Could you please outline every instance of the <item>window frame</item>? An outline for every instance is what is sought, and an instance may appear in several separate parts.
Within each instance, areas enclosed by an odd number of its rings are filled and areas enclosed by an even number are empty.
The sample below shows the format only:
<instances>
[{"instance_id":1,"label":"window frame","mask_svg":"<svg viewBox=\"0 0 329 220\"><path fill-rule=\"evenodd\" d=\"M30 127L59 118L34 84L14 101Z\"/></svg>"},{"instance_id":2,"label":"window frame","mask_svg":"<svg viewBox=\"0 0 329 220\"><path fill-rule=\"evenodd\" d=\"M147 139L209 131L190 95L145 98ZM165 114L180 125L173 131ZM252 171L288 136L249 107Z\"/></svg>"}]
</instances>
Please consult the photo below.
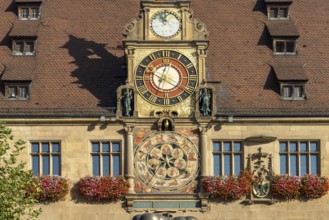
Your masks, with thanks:
<instances>
[{"instance_id":1,"label":"window frame","mask_svg":"<svg viewBox=\"0 0 329 220\"><path fill-rule=\"evenodd\" d=\"M289 20L290 18L290 13L289 6L283 5L268 5L267 8L267 12L268 20ZM281 10L283 9L287 9L287 17L280 17L280 8ZM273 9L277 9L278 11L278 17L272 17L271 14L271 10Z\"/></svg>"},{"instance_id":2,"label":"window frame","mask_svg":"<svg viewBox=\"0 0 329 220\"><path fill-rule=\"evenodd\" d=\"M243 140L228 140L222 139L224 140L212 140L212 146L213 174L215 176L220 176L235 175L235 176L240 174L240 173L244 168L245 167L244 162L244 144ZM230 155L230 174L225 174L225 155ZM220 161L220 166L219 175L215 174L215 155L219 155L220 158L219 163ZM240 155L240 169L239 173L235 173L235 155ZM230 143L231 145L231 150L229 151L225 151L223 150L225 142L226 143ZM234 147L236 143L240 143L240 151L235 151ZM220 143L220 149L218 150L214 150L214 144L216 143Z\"/></svg>"},{"instance_id":3,"label":"window frame","mask_svg":"<svg viewBox=\"0 0 329 220\"><path fill-rule=\"evenodd\" d=\"M317 173L315 174L321 175L321 149L320 140L279 140L279 171L280 175L292 175L291 170L292 169L291 164L291 160L290 156L292 155L296 155L297 156L296 169L297 175L295 176L301 176L305 174L301 174L302 170L301 169L301 155L305 155L307 156L306 173L310 173L312 168L311 156L313 155L317 155L316 167ZM286 162L285 173L281 173L282 169L281 158L282 154L286 156ZM300 149L301 143L307 143L307 151L301 151ZM291 143L297 143L297 147L296 151L291 151L290 149ZM316 143L317 149L317 151L311 151L311 145L312 143ZM282 143L286 143L287 149L286 151L281 151L281 145Z\"/></svg>"},{"instance_id":4,"label":"window frame","mask_svg":"<svg viewBox=\"0 0 329 220\"><path fill-rule=\"evenodd\" d=\"M109 165L108 170L109 174L106 176L120 176L124 175L123 172L124 168L123 167L123 150L122 141L117 139L112 139L114 140L90 140L90 145L91 165L91 175L94 176L104 176L104 166L103 157L105 156L109 156ZM112 175L114 174L113 165L113 156L119 156L119 171L118 175ZM94 175L94 163L93 158L94 156L98 156L98 165L99 175ZM108 143L109 145L109 151L104 153L103 149L103 143ZM99 152L94 152L93 149L93 144L96 144L95 143L99 144ZM117 152L113 152L113 144L119 144L119 151Z\"/></svg>"},{"instance_id":5,"label":"window frame","mask_svg":"<svg viewBox=\"0 0 329 220\"><path fill-rule=\"evenodd\" d=\"M48 164L49 170L49 174L45 174L47 175L54 176L54 172L53 160L54 156L58 156L59 157L58 166L58 174L55 174L56 175L61 176L62 174L62 146L61 141L55 140L44 140L40 141L40 140L36 141L32 140L31 142L30 140L30 149L31 169L34 175L37 176L44 176L43 170L44 166L44 164L43 160L44 156L48 156L49 158ZM33 160L33 156L38 156L38 173L36 174L33 169L34 167ZM44 152L42 148L44 143L45 144L49 144L49 152ZM33 152L33 146L34 144L38 144L38 152ZM58 144L58 152L54 152L53 149L53 144Z\"/></svg>"},{"instance_id":6,"label":"window frame","mask_svg":"<svg viewBox=\"0 0 329 220\"><path fill-rule=\"evenodd\" d=\"M274 38L273 41L273 54L276 55L296 55L297 53L297 39L292 39L278 38ZM277 43L279 42L283 42L284 44L284 51L282 52L278 52L277 49ZM287 52L287 43L290 43L288 42L293 42L294 44L294 48L293 52Z\"/></svg>"},{"instance_id":7,"label":"window frame","mask_svg":"<svg viewBox=\"0 0 329 220\"><path fill-rule=\"evenodd\" d=\"M13 39L12 42L12 55L15 56L31 56L35 55L36 41L36 39ZM17 45L20 43L24 44L23 45L23 51L18 51L17 49ZM28 44L32 44L33 46L33 52L30 52L30 50L27 50L31 47L28 47Z\"/></svg>"},{"instance_id":8,"label":"window frame","mask_svg":"<svg viewBox=\"0 0 329 220\"><path fill-rule=\"evenodd\" d=\"M25 5L18 6L18 19L21 20L39 20L40 18L40 5L27 4L23 4ZM37 17L34 17L33 9L37 9L38 10ZM25 11L27 8L27 13L28 11L27 17L23 17L24 13L24 9Z\"/></svg>"},{"instance_id":9,"label":"window frame","mask_svg":"<svg viewBox=\"0 0 329 220\"><path fill-rule=\"evenodd\" d=\"M297 82L280 82L280 89L281 99L284 100L305 100L306 97L305 92L305 83ZM291 97L285 96L284 92L284 88L287 88L285 87L290 87L291 89ZM301 96L296 96L296 92L295 88L297 88L300 87L301 89Z\"/></svg>"},{"instance_id":10,"label":"window frame","mask_svg":"<svg viewBox=\"0 0 329 220\"><path fill-rule=\"evenodd\" d=\"M28 100L30 96L30 83L20 83L16 82L18 83L5 83L5 95L7 99L12 100ZM23 96L22 93L22 89L25 88L26 88L26 96ZM12 95L11 91L13 90L11 89L15 89L15 95Z\"/></svg>"}]
</instances>

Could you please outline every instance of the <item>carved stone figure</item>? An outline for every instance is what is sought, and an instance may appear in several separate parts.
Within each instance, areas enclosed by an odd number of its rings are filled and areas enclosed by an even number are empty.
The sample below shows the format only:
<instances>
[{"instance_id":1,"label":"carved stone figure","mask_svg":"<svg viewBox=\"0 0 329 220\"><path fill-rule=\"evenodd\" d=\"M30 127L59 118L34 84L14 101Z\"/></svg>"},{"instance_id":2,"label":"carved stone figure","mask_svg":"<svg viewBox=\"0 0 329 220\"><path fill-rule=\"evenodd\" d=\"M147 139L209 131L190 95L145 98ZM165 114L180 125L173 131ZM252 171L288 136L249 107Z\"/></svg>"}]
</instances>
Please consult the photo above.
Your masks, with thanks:
<instances>
[{"instance_id":1,"label":"carved stone figure","mask_svg":"<svg viewBox=\"0 0 329 220\"><path fill-rule=\"evenodd\" d=\"M210 90L208 89L201 89L200 92L200 105L201 115L204 116L209 116L211 112L210 106L211 98Z\"/></svg>"},{"instance_id":2,"label":"carved stone figure","mask_svg":"<svg viewBox=\"0 0 329 220\"><path fill-rule=\"evenodd\" d=\"M123 106L123 110L124 116L128 116L127 117L131 116L132 106L131 107L132 103L133 96L132 94L132 90L131 90L127 88L123 91L122 100Z\"/></svg>"}]
</instances>

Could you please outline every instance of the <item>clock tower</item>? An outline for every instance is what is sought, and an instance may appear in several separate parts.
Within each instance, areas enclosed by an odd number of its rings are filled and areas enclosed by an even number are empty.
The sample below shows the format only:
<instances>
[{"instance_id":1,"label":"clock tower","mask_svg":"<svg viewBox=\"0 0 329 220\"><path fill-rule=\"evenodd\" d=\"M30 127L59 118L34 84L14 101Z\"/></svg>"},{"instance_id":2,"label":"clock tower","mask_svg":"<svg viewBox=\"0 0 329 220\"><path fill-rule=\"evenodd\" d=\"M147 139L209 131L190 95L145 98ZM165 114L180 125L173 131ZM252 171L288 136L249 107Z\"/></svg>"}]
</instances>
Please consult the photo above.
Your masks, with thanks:
<instances>
[{"instance_id":1,"label":"clock tower","mask_svg":"<svg viewBox=\"0 0 329 220\"><path fill-rule=\"evenodd\" d=\"M123 44L126 56L127 70L127 77L126 84L119 87L117 91L118 100L117 105L117 117L123 121L128 128L126 160L127 170L127 175L130 185L130 194L156 195L161 194L176 194L183 193L192 195L199 190L199 177L205 174L205 166L202 162L202 145L207 142L201 139L200 131L204 129L205 124L210 122L214 113L214 103L213 88L207 86L205 78L205 63L208 45L208 32L204 24L195 18L190 8L191 0L141 0L141 10L138 18L134 19L125 26ZM155 196L152 200L157 200Z\"/></svg>"}]
</instances>

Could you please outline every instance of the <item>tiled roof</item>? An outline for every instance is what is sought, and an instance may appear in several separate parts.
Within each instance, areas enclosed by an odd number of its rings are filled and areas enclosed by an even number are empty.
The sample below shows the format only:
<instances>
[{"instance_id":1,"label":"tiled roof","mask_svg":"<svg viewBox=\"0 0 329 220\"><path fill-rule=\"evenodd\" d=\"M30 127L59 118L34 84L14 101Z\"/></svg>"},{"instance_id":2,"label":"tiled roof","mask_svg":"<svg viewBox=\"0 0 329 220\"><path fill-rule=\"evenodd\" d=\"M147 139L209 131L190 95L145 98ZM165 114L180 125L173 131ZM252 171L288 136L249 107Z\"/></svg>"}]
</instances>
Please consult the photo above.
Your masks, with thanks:
<instances>
[{"instance_id":1,"label":"tiled roof","mask_svg":"<svg viewBox=\"0 0 329 220\"><path fill-rule=\"evenodd\" d=\"M1 76L1 80L14 81L31 81L33 78L35 66L35 58L33 57L25 57L21 56L23 57L16 57L12 59L11 60L8 64L5 69L2 78Z\"/></svg>"},{"instance_id":2,"label":"tiled roof","mask_svg":"<svg viewBox=\"0 0 329 220\"><path fill-rule=\"evenodd\" d=\"M17 21L10 32L9 36L14 37L36 37L38 34L40 23L39 21L25 21L21 20L23 21Z\"/></svg>"},{"instance_id":3,"label":"tiled roof","mask_svg":"<svg viewBox=\"0 0 329 220\"><path fill-rule=\"evenodd\" d=\"M38 2L42 2L45 0L13 0L17 3L33 3Z\"/></svg>"},{"instance_id":4,"label":"tiled roof","mask_svg":"<svg viewBox=\"0 0 329 220\"><path fill-rule=\"evenodd\" d=\"M283 66L279 64L277 64L273 66L275 74L276 74L278 80L281 81L292 81L297 80L304 81L308 80L308 78L303 67L304 66Z\"/></svg>"},{"instance_id":5,"label":"tiled roof","mask_svg":"<svg viewBox=\"0 0 329 220\"><path fill-rule=\"evenodd\" d=\"M299 35L297 29L294 24L291 20L286 21L280 20L276 20L274 21L268 21L266 24L267 27L269 32L272 37L298 37Z\"/></svg>"},{"instance_id":6,"label":"tiled roof","mask_svg":"<svg viewBox=\"0 0 329 220\"><path fill-rule=\"evenodd\" d=\"M300 36L297 42L297 56L273 55L271 37L266 29L267 15L265 1L245 0L216 1L212 0L193 0L191 4L195 17L205 23L210 33L209 38L210 44L207 55L206 64L207 79L222 82L210 84L217 88L216 99L219 115L241 114L285 115L302 114L311 116L328 114L329 79L328 75L329 45L328 17L329 5L327 0L297 0L290 7L290 15ZM58 0L44 0L41 9L41 18L36 47L35 64L31 95L28 101L8 102L0 91L0 116L14 115L16 111L23 115L25 110L31 115L57 115L53 112L59 111L61 115L92 115L103 114L106 107L116 107L116 88L125 83L126 75L124 52L122 48L122 32L126 24L138 16L140 4L139 0L82 0L76 1ZM309 79L306 85L307 100L285 102L281 100L277 78L271 66L277 62L287 66L303 65ZM5 66L9 66L13 59L11 52L10 30L17 21L17 16L11 0L1 0L0 5L0 70ZM25 60L21 65L26 65Z\"/></svg>"},{"instance_id":7,"label":"tiled roof","mask_svg":"<svg viewBox=\"0 0 329 220\"><path fill-rule=\"evenodd\" d=\"M267 3L289 3L293 2L293 0L263 0Z\"/></svg>"}]
</instances>

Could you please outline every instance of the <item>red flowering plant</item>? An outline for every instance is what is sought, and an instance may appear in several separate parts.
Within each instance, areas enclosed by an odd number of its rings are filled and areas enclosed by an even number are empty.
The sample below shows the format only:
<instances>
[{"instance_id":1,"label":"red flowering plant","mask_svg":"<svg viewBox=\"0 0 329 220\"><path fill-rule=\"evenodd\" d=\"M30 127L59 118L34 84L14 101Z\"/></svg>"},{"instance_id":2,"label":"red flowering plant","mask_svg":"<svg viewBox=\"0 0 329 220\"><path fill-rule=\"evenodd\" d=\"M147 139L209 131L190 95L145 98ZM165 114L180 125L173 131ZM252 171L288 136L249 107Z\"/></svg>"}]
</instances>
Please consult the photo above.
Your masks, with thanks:
<instances>
[{"instance_id":1,"label":"red flowering plant","mask_svg":"<svg viewBox=\"0 0 329 220\"><path fill-rule=\"evenodd\" d=\"M33 181L37 184L35 185L40 187L29 186L27 190L27 194L34 194L36 199L40 202L45 201L51 201L53 202L63 200L68 193L69 191L69 180L60 176L43 176L39 177L35 177Z\"/></svg>"},{"instance_id":2,"label":"red flowering plant","mask_svg":"<svg viewBox=\"0 0 329 220\"><path fill-rule=\"evenodd\" d=\"M271 187L271 191L272 195L276 197L285 200L297 199L300 194L301 184L301 178L297 176L290 176L286 175L282 176L278 175L274 175L272 180Z\"/></svg>"},{"instance_id":3,"label":"red flowering plant","mask_svg":"<svg viewBox=\"0 0 329 220\"><path fill-rule=\"evenodd\" d=\"M326 194L328 194L327 193L329 189L329 179L326 177L322 177L318 175L313 175L307 174L301 178L301 187L300 189L301 195L307 198L318 198Z\"/></svg>"},{"instance_id":4,"label":"red flowering plant","mask_svg":"<svg viewBox=\"0 0 329 220\"><path fill-rule=\"evenodd\" d=\"M251 188L252 179L252 175L248 172L244 171L238 176L229 176L211 177L207 177L203 180L202 185L205 193L209 194L210 198L226 200L237 200L246 195L250 192Z\"/></svg>"},{"instance_id":5,"label":"red flowering plant","mask_svg":"<svg viewBox=\"0 0 329 220\"><path fill-rule=\"evenodd\" d=\"M121 177L122 176L116 177L105 176L103 177L94 177L86 176L88 177L81 178L78 183L79 193L85 198L89 200L102 200L117 201L121 199L127 194L128 188L128 184L125 178Z\"/></svg>"}]
</instances>

